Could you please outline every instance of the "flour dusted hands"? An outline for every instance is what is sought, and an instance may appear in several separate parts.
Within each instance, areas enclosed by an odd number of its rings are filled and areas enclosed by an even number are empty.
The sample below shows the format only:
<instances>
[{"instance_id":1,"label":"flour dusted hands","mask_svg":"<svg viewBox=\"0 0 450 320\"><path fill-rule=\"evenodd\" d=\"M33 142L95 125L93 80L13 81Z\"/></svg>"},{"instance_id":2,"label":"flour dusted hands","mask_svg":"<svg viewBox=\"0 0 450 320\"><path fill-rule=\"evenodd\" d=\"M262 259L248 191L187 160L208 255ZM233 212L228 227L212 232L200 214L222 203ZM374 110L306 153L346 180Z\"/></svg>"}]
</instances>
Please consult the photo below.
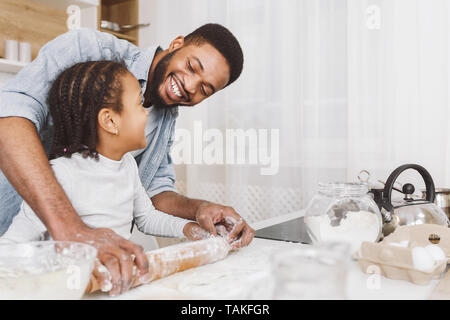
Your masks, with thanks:
<instances>
[{"instance_id":1,"label":"flour dusted hands","mask_svg":"<svg viewBox=\"0 0 450 320\"><path fill-rule=\"evenodd\" d=\"M201 227L197 223L193 222L188 222L185 226L183 230L184 235L190 240L193 241L206 239L210 237L211 235L210 233Z\"/></svg>"},{"instance_id":2,"label":"flour dusted hands","mask_svg":"<svg viewBox=\"0 0 450 320\"><path fill-rule=\"evenodd\" d=\"M201 203L197 210L195 217L199 225L213 235L220 235L226 237L233 248L240 248L248 245L253 239L255 234L255 230L249 226L245 220L231 207L221 205L205 201L206 202Z\"/></svg>"},{"instance_id":3,"label":"flour dusted hands","mask_svg":"<svg viewBox=\"0 0 450 320\"><path fill-rule=\"evenodd\" d=\"M97 248L98 252L98 260L94 269L94 275L105 291L109 291L112 296L126 292L131 287L133 279L133 266L136 262L137 270L135 271L144 281L149 275L149 270L148 261L142 247L120 236L113 231L105 228L93 229L86 227L77 230L74 240L67 236L65 240L69 240L87 243Z\"/></svg>"}]
</instances>

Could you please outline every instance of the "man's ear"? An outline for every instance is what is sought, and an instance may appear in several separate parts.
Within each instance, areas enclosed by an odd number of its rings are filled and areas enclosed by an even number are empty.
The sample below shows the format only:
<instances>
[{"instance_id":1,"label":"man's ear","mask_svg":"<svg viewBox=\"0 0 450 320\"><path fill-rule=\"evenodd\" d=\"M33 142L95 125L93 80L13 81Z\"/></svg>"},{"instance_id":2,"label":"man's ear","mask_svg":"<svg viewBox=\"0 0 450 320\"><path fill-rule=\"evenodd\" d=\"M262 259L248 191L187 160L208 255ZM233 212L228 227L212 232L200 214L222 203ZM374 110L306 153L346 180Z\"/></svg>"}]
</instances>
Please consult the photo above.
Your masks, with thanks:
<instances>
[{"instance_id":1,"label":"man's ear","mask_svg":"<svg viewBox=\"0 0 450 320\"><path fill-rule=\"evenodd\" d=\"M99 111L98 116L98 122L99 128L100 128L109 133L114 134L118 128L118 124L114 113L111 109L105 108L103 108Z\"/></svg>"},{"instance_id":2,"label":"man's ear","mask_svg":"<svg viewBox=\"0 0 450 320\"><path fill-rule=\"evenodd\" d=\"M184 44L184 36L180 35L179 35L170 43L169 48L169 52L171 52L183 46Z\"/></svg>"}]
</instances>

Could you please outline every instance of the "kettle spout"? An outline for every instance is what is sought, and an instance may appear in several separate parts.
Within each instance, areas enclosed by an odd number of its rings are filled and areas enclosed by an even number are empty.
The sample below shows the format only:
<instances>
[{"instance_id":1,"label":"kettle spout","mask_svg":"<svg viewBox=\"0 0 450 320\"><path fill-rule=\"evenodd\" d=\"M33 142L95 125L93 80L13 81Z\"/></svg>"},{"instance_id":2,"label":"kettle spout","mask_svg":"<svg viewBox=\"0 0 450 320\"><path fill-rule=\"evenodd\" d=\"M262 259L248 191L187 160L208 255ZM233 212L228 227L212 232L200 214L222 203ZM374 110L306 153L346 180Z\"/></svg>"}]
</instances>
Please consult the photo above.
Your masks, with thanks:
<instances>
[{"instance_id":1,"label":"kettle spout","mask_svg":"<svg viewBox=\"0 0 450 320\"><path fill-rule=\"evenodd\" d=\"M384 238L390 234L395 231L395 230L399 224L400 220L399 217L392 213L383 209L382 208L381 213L384 221L382 230Z\"/></svg>"}]
</instances>

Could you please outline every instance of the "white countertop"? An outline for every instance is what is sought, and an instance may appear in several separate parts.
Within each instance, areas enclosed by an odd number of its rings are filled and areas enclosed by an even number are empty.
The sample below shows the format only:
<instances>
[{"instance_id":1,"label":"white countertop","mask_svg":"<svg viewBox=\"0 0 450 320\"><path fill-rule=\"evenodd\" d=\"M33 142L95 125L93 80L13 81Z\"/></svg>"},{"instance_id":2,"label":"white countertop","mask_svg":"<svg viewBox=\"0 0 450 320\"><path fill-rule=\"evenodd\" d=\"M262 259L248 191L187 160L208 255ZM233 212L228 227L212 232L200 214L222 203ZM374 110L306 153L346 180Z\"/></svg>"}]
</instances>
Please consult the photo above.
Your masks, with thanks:
<instances>
[{"instance_id":1,"label":"white countertop","mask_svg":"<svg viewBox=\"0 0 450 320\"><path fill-rule=\"evenodd\" d=\"M249 246L234 252L230 253L228 257L215 263L184 271L139 287L134 288L120 296L113 298L103 293L87 294L84 299L245 299L270 299L267 290L262 287L270 273L271 254L282 249L305 247L309 245L279 241L255 238ZM427 285L418 285L402 280L394 280L363 273L356 261L350 261L348 268L346 295L348 299L427 299L439 280L433 280ZM303 212L297 212L253 224L254 229L260 229L278 223L302 216ZM373 288L374 282L379 284Z\"/></svg>"}]
</instances>

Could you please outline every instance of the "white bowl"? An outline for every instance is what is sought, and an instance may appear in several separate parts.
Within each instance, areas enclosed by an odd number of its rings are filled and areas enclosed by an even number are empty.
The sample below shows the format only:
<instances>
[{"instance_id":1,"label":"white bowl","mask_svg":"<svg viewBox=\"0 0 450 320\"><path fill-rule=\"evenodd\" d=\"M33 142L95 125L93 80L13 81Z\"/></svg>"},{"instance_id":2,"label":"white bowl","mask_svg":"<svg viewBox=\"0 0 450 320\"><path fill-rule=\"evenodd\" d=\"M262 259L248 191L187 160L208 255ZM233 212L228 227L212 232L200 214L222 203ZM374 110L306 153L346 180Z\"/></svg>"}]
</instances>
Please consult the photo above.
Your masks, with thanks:
<instances>
[{"instance_id":1,"label":"white bowl","mask_svg":"<svg viewBox=\"0 0 450 320\"><path fill-rule=\"evenodd\" d=\"M97 250L89 245L77 242L51 241L42 241L17 244L0 244L0 299L80 299L83 295L89 281L97 254Z\"/></svg>"}]
</instances>

